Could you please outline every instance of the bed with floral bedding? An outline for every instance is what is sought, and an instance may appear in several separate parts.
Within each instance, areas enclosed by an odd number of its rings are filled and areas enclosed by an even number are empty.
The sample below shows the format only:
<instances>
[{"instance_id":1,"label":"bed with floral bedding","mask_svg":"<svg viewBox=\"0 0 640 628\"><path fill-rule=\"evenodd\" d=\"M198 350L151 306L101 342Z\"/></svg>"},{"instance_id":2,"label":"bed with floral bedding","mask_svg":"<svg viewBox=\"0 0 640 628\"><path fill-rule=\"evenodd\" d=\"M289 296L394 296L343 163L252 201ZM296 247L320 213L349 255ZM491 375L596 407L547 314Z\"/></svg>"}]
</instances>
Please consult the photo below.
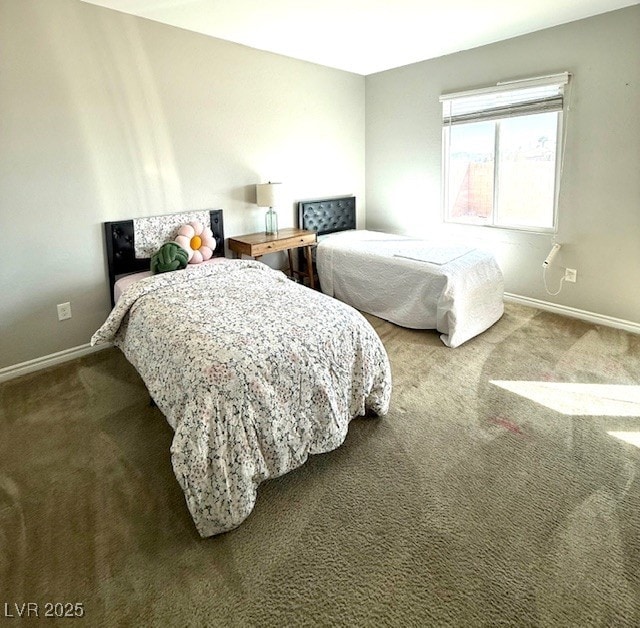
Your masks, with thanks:
<instances>
[{"instance_id":1,"label":"bed with floral bedding","mask_svg":"<svg viewBox=\"0 0 640 628\"><path fill-rule=\"evenodd\" d=\"M387 413L391 391L391 378L388 357L376 332L359 312L341 302L292 282L282 273L254 260L227 260L221 263L146 277L127 288L101 328L94 335L91 343L114 342L139 372L152 397L174 430L171 452L173 468L198 531L205 538L237 527L254 508L259 483L302 466L310 455L331 451L344 442L350 420L359 415Z\"/></svg>"}]
</instances>

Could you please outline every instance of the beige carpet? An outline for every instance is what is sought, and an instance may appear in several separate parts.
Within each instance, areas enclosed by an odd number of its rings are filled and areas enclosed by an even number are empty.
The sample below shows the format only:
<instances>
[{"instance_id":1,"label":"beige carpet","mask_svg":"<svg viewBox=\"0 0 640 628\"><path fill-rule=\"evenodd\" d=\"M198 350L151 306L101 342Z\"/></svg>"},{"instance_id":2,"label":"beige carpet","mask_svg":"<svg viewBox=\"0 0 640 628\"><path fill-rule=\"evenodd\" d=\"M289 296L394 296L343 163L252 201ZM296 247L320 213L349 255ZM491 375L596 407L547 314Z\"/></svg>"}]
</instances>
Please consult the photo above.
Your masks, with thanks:
<instances>
[{"instance_id":1,"label":"beige carpet","mask_svg":"<svg viewBox=\"0 0 640 628\"><path fill-rule=\"evenodd\" d=\"M343 626L638 626L640 615L640 337L509 304L504 318L487 333L455 350L444 347L435 333L408 331L370 317L386 346L392 363L394 388L390 414L383 419L355 419L345 444L334 452L313 458L304 468L262 485L255 512L234 532L207 540L197 537L170 465L171 430L158 410L150 407L142 380L114 348L0 385L0 623L13 604L51 602L83 603L86 616L74 625Z\"/></svg>"}]
</instances>

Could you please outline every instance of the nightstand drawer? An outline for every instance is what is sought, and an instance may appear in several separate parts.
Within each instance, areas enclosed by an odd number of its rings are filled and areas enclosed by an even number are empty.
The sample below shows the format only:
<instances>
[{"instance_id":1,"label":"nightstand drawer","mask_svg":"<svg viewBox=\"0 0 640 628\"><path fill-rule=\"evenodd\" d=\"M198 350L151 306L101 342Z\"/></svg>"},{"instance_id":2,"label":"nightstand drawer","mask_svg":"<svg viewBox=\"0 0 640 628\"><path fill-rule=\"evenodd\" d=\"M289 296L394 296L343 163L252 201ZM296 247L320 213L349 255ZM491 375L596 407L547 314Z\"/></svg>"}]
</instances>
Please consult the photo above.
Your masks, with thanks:
<instances>
[{"instance_id":1,"label":"nightstand drawer","mask_svg":"<svg viewBox=\"0 0 640 628\"><path fill-rule=\"evenodd\" d=\"M314 245L316 241L316 237L315 233L311 233L293 237L281 239L255 244L251 248L252 252L251 253L252 256L261 256L266 254L304 246Z\"/></svg>"}]
</instances>

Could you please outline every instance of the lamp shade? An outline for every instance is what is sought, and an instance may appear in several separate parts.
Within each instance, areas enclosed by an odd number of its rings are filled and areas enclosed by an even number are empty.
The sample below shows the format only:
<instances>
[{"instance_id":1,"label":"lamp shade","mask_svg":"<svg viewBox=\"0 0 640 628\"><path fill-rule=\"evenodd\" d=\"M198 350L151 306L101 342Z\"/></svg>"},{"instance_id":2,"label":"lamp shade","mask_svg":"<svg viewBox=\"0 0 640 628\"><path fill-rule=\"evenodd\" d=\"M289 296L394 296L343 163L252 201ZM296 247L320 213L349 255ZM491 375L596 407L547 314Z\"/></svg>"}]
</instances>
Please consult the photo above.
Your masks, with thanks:
<instances>
[{"instance_id":1,"label":"lamp shade","mask_svg":"<svg viewBox=\"0 0 640 628\"><path fill-rule=\"evenodd\" d=\"M269 183L256 185L256 205L264 207L273 207L277 206L280 199L282 188L282 184L269 182Z\"/></svg>"}]
</instances>

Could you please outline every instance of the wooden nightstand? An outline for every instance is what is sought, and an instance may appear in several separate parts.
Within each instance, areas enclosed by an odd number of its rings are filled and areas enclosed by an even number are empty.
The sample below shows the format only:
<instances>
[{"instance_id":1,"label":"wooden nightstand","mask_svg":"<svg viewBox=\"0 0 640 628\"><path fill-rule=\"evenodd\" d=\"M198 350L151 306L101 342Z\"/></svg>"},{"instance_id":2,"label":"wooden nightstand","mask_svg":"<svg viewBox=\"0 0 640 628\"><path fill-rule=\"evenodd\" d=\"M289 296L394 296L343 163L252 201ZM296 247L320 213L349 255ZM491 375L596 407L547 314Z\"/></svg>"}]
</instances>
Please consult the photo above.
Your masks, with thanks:
<instances>
[{"instance_id":1,"label":"wooden nightstand","mask_svg":"<svg viewBox=\"0 0 640 628\"><path fill-rule=\"evenodd\" d=\"M266 254L287 250L290 275L301 274L308 276L310 288L315 288L311 248L316 244L316 232L294 228L279 229L278 234L268 235L263 232L237 236L228 239L228 247L239 259L243 254L258 259ZM294 269L292 259L292 250L303 247L307 263L307 273L302 273Z\"/></svg>"}]
</instances>

